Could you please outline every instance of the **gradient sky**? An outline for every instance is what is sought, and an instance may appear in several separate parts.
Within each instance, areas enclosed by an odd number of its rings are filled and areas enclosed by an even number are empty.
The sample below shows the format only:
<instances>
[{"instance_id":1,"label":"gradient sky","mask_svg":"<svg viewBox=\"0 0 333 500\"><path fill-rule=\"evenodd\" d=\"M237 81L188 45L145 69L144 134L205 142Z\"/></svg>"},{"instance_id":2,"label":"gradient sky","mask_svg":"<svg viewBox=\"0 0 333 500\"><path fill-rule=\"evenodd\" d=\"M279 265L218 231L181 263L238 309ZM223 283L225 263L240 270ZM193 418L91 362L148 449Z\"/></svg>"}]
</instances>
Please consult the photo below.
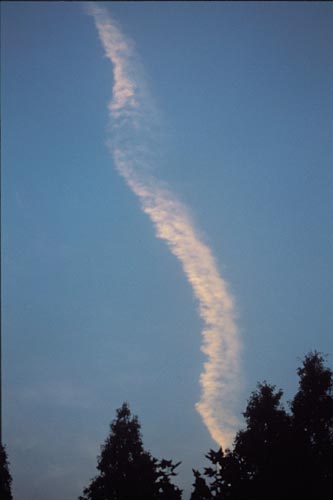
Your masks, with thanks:
<instances>
[{"instance_id":1,"label":"gradient sky","mask_svg":"<svg viewBox=\"0 0 333 500\"><path fill-rule=\"evenodd\" d=\"M1 3L2 107L2 188L4 412L4 437L11 464L14 497L24 500L69 500L77 497L95 473L96 457L117 409L126 399L141 421L145 446L156 456L183 461L177 483L188 492L193 481L191 468L205 465L204 455L214 444L194 407L200 396L199 377L205 357L200 351L202 325L192 293L180 265L162 240L158 240L149 218L140 210L139 202L117 173L105 143L109 134L107 105L112 95L112 67L105 57L92 18L87 15L81 2L5 2ZM265 379L284 389L286 402L297 389L296 369L305 353L314 348L327 354L330 366L333 360L332 315L333 116L332 109L333 60L332 3L119 2L106 4L125 32L134 42L159 113L159 146L154 174L166 182L189 210L198 230L215 254L220 270L234 296L243 347L242 364L244 389L239 399L239 416L257 382Z\"/></svg>"}]
</instances>

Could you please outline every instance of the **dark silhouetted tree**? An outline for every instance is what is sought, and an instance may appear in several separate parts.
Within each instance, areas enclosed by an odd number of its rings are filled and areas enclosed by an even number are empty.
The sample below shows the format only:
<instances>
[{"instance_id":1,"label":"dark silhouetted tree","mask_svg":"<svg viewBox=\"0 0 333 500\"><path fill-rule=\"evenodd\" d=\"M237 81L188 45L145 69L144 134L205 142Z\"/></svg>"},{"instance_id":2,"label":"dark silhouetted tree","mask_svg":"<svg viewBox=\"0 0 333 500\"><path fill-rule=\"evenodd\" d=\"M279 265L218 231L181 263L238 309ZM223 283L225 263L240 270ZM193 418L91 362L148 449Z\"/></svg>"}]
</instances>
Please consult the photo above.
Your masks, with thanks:
<instances>
[{"instance_id":1,"label":"dark silhouetted tree","mask_svg":"<svg viewBox=\"0 0 333 500\"><path fill-rule=\"evenodd\" d=\"M0 496L1 500L12 500L11 486L12 478L9 469L9 465L6 451L4 446L0 444Z\"/></svg>"},{"instance_id":2,"label":"dark silhouetted tree","mask_svg":"<svg viewBox=\"0 0 333 500\"><path fill-rule=\"evenodd\" d=\"M111 425L110 433L101 449L101 454L98 458L97 468L100 474L95 477L79 499L86 500L181 500L181 490L171 483L171 477L176 475L175 469L179 464L174 464L168 460L157 460L148 451L144 451L140 429L140 424L136 416L132 416L128 406L125 402L117 412L117 416Z\"/></svg>"},{"instance_id":3,"label":"dark silhouetted tree","mask_svg":"<svg viewBox=\"0 0 333 500\"><path fill-rule=\"evenodd\" d=\"M282 390L277 391L275 387L264 382L258 385L257 391L253 392L250 398L244 415L246 423L246 429L237 433L235 440L233 454L236 463L240 464L242 491L243 496L245 492L255 499L266 499L268 491L271 499L278 499L284 496L286 492L286 484L289 479L289 471L287 466L288 456L288 446L290 435L290 418L281 404Z\"/></svg>"},{"instance_id":4,"label":"dark silhouetted tree","mask_svg":"<svg viewBox=\"0 0 333 500\"><path fill-rule=\"evenodd\" d=\"M232 450L211 450L207 456L212 466L205 469L204 473L207 478L212 498L216 500L268 500L294 499L307 500L333 500L333 377L332 370L324 366L324 357L315 351L306 356L301 367L297 371L299 378L299 389L290 405L291 413L287 413L281 403L283 392L264 382L251 394L244 414L246 427L237 433Z\"/></svg>"},{"instance_id":5,"label":"dark silhouetted tree","mask_svg":"<svg viewBox=\"0 0 333 500\"><path fill-rule=\"evenodd\" d=\"M193 484L193 490L191 495L190 500L211 500L212 496L210 491L205 480L201 475L199 471L193 469L193 473L195 477L195 481Z\"/></svg>"},{"instance_id":6,"label":"dark silhouetted tree","mask_svg":"<svg viewBox=\"0 0 333 500\"><path fill-rule=\"evenodd\" d=\"M238 498L242 487L241 476L241 467L234 455L228 448L224 453L221 447L217 452L211 450L206 456L212 464L212 466L205 469L205 474L210 480L210 484L211 498L216 500L234 498Z\"/></svg>"},{"instance_id":7,"label":"dark silhouetted tree","mask_svg":"<svg viewBox=\"0 0 333 500\"><path fill-rule=\"evenodd\" d=\"M302 499L319 498L323 500L331 500L333 496L333 374L331 369L324 366L324 357L316 351L306 356L301 367L297 371L299 378L299 389L290 405L292 411L293 445L295 469L295 488Z\"/></svg>"},{"instance_id":8,"label":"dark silhouetted tree","mask_svg":"<svg viewBox=\"0 0 333 500\"><path fill-rule=\"evenodd\" d=\"M241 500L251 498L258 500L266 498L268 490L271 499L279 498L282 483L280 475L285 462L285 448L290 425L290 419L281 405L282 391L276 391L274 386L264 383L258 385L258 389L251 395L244 415L246 423L246 428L238 432L235 439L233 451L227 449L224 453L221 448L216 452L211 449L207 456L213 467L205 468L205 474L210 480L210 488L213 498L217 500L232 499ZM273 492L271 486L278 482Z\"/></svg>"}]
</instances>

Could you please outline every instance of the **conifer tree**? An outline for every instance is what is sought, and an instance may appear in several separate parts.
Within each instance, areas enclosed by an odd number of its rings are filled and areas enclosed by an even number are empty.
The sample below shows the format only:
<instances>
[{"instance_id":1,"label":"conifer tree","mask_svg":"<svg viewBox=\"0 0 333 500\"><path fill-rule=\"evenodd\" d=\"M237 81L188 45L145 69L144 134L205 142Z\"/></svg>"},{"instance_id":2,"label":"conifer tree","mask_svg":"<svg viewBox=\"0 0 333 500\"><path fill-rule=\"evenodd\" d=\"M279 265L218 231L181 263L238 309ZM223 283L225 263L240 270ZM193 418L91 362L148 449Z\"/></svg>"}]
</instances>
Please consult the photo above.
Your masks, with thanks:
<instances>
[{"instance_id":1,"label":"conifer tree","mask_svg":"<svg viewBox=\"0 0 333 500\"><path fill-rule=\"evenodd\" d=\"M208 478L208 484L213 500L279 500L283 499L288 500L332 500L333 484L333 371L325 366L323 356L317 352L310 352L304 359L301 367L296 371L299 377L299 389L290 405L291 412L287 413L281 403L283 392L266 383L258 384L257 390L251 394L244 414L246 427L237 433L232 450L211 450L207 456L212 465L205 469L204 475Z\"/></svg>"},{"instance_id":2,"label":"conifer tree","mask_svg":"<svg viewBox=\"0 0 333 500\"><path fill-rule=\"evenodd\" d=\"M174 464L168 460L157 460L148 452L144 450L140 429L140 424L136 416L132 416L128 405L124 403L121 408L117 410L117 416L111 425L110 433L101 449L101 454L98 458L97 468L100 474L94 478L89 486L84 489L83 495L78 500L128 500L132 499L139 500L181 500L181 492L178 487L171 483L171 477L176 476L175 469L180 464Z\"/></svg>"},{"instance_id":3,"label":"conifer tree","mask_svg":"<svg viewBox=\"0 0 333 500\"><path fill-rule=\"evenodd\" d=\"M293 438L292 442L295 467L295 490L305 499L319 498L323 500L331 500L333 489L333 373L331 369L324 366L324 357L316 351L308 354L297 372L299 376L299 389L291 403Z\"/></svg>"},{"instance_id":4,"label":"conifer tree","mask_svg":"<svg viewBox=\"0 0 333 500\"><path fill-rule=\"evenodd\" d=\"M193 485L193 490L191 495L190 500L211 500L212 496L210 490L207 485L205 479L201 476L200 472L194 469L192 469L195 477L195 481Z\"/></svg>"}]
</instances>

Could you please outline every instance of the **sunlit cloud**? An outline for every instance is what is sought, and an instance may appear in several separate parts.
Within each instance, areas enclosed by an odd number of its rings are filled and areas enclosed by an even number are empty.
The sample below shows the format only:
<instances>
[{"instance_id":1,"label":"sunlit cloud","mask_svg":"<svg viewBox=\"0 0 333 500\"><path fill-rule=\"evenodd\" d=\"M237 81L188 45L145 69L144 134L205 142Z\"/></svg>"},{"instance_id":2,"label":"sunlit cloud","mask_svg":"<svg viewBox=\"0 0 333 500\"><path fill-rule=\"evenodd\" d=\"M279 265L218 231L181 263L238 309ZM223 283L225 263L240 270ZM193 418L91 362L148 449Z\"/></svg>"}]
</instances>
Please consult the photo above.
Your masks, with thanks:
<instances>
[{"instance_id":1,"label":"sunlit cloud","mask_svg":"<svg viewBox=\"0 0 333 500\"><path fill-rule=\"evenodd\" d=\"M113 88L112 99L108 106L111 124L109 146L117 170L140 201L142 209L151 219L156 231L156 236L166 242L170 250L179 260L189 283L198 302L199 313L204 324L202 350L206 358L200 378L201 396L196 408L208 429L211 436L218 444L227 447L231 445L239 424L235 410L237 406L241 385L240 353L241 347L238 330L235 321L234 302L226 283L220 276L216 261L210 248L202 241L187 209L175 196L169 187L151 175L154 169L151 158L151 153L153 148L151 123L155 120L156 114L144 78L144 73L135 50L133 42L123 35L119 26L105 9L95 4L90 4L89 9L94 21L107 58L111 61L113 68Z\"/></svg>"}]
</instances>

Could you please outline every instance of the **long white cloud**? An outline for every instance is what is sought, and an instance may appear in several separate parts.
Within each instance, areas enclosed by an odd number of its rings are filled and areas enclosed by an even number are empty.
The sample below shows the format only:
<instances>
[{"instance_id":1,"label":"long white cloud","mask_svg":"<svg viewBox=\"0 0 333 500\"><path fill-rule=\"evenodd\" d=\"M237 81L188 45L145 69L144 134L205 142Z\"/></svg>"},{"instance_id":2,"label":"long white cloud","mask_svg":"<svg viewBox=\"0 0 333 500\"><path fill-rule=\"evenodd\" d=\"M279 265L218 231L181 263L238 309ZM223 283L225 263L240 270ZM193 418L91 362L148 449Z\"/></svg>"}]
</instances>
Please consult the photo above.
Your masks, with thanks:
<instances>
[{"instance_id":1,"label":"long white cloud","mask_svg":"<svg viewBox=\"0 0 333 500\"><path fill-rule=\"evenodd\" d=\"M204 324L202 350L207 357L200 377L201 397L196 407L212 437L220 446L227 447L231 445L239 423L235 414L241 383L240 356L241 346L234 316L234 304L225 282L220 276L215 259L209 247L202 241L197 232L185 206L179 201L165 184L160 182L151 175L153 147L151 143L156 115L153 104L146 87L143 71L134 48L133 42L123 35L120 28L104 8L95 4L89 4L89 10L94 19L106 56L113 64L113 95L108 107L111 121L111 129L109 143L115 166L130 188L138 196L143 211L149 215L155 227L157 237L165 240L171 251L179 260L199 305L199 312Z\"/></svg>"}]
</instances>

